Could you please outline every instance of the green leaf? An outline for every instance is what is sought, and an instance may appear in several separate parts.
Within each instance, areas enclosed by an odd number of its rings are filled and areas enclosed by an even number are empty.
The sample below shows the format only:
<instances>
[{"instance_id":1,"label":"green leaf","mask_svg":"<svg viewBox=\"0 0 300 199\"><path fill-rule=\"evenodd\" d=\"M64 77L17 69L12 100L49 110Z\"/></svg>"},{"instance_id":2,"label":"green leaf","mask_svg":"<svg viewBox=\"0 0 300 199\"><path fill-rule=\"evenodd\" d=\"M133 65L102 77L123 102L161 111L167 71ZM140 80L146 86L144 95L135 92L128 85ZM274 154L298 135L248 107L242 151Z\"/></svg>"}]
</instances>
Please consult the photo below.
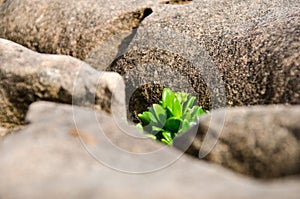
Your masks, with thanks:
<instances>
[{"instance_id":1,"label":"green leaf","mask_svg":"<svg viewBox=\"0 0 300 199\"><path fill-rule=\"evenodd\" d=\"M168 118L166 122L164 127L168 130L170 131L177 132L180 127L181 121L181 119L174 117L170 117L172 118Z\"/></svg>"},{"instance_id":2,"label":"green leaf","mask_svg":"<svg viewBox=\"0 0 300 199\"><path fill-rule=\"evenodd\" d=\"M186 113L183 115L182 119L185 120L190 121L191 119L191 111L190 110L192 109L187 109Z\"/></svg>"},{"instance_id":3,"label":"green leaf","mask_svg":"<svg viewBox=\"0 0 300 199\"><path fill-rule=\"evenodd\" d=\"M167 131L163 131L162 134L165 140L166 139L168 141L172 141L171 133Z\"/></svg>"},{"instance_id":4,"label":"green leaf","mask_svg":"<svg viewBox=\"0 0 300 199\"><path fill-rule=\"evenodd\" d=\"M188 93L182 92L179 92L175 93L175 95L179 101L182 106L187 100L188 98Z\"/></svg>"},{"instance_id":5,"label":"green leaf","mask_svg":"<svg viewBox=\"0 0 300 199\"><path fill-rule=\"evenodd\" d=\"M165 108L166 108L168 95L168 92L170 92L170 89L166 88L163 89L162 98L161 105Z\"/></svg>"},{"instance_id":6,"label":"green leaf","mask_svg":"<svg viewBox=\"0 0 300 199\"><path fill-rule=\"evenodd\" d=\"M162 101L158 104L153 104L153 106L147 108L150 110L137 115L141 119L141 123L137 124L137 127L145 132L150 137L158 140L168 145L172 144L174 137L179 133L187 131L191 126L197 122L198 117L206 112L199 106L194 106L196 98L195 96L189 97L189 93L181 92L177 92L175 93L168 88L164 88L162 95Z\"/></svg>"},{"instance_id":7,"label":"green leaf","mask_svg":"<svg viewBox=\"0 0 300 199\"><path fill-rule=\"evenodd\" d=\"M163 131L162 134L164 137L165 138L168 140L171 140L172 139L171 134L171 133L167 131Z\"/></svg>"},{"instance_id":8,"label":"green leaf","mask_svg":"<svg viewBox=\"0 0 300 199\"><path fill-rule=\"evenodd\" d=\"M190 122L188 120L184 120L182 123L181 127L178 133L182 133L186 131L190 128Z\"/></svg>"},{"instance_id":9,"label":"green leaf","mask_svg":"<svg viewBox=\"0 0 300 199\"><path fill-rule=\"evenodd\" d=\"M170 108L168 109L172 110L173 104L173 99L175 98L175 94L168 88L166 88L163 90L162 97L162 106L165 108Z\"/></svg>"},{"instance_id":10,"label":"green leaf","mask_svg":"<svg viewBox=\"0 0 300 199\"><path fill-rule=\"evenodd\" d=\"M198 119L198 118L201 114L202 110L201 111L202 108L198 106L194 106L191 110L191 121L189 122L192 122Z\"/></svg>"},{"instance_id":11,"label":"green leaf","mask_svg":"<svg viewBox=\"0 0 300 199\"><path fill-rule=\"evenodd\" d=\"M165 139L161 139L161 142L167 145L170 145L171 143Z\"/></svg>"},{"instance_id":12,"label":"green leaf","mask_svg":"<svg viewBox=\"0 0 300 199\"><path fill-rule=\"evenodd\" d=\"M173 140L171 132L165 131L163 131L162 134L163 138L161 140L162 142L168 145L172 144L172 140Z\"/></svg>"},{"instance_id":13,"label":"green leaf","mask_svg":"<svg viewBox=\"0 0 300 199\"><path fill-rule=\"evenodd\" d=\"M149 114L150 112L149 116L151 120L151 122L155 123L153 124L158 124L159 123L155 115L155 111L153 107L154 106L148 108L149 112L148 110Z\"/></svg>"},{"instance_id":14,"label":"green leaf","mask_svg":"<svg viewBox=\"0 0 300 199\"><path fill-rule=\"evenodd\" d=\"M173 102L172 113L174 117L181 118L182 116L182 107L179 100L176 98L174 98Z\"/></svg>"},{"instance_id":15,"label":"green leaf","mask_svg":"<svg viewBox=\"0 0 300 199\"><path fill-rule=\"evenodd\" d=\"M203 109L201 105L199 108L199 116L205 114L206 113Z\"/></svg>"},{"instance_id":16,"label":"green leaf","mask_svg":"<svg viewBox=\"0 0 300 199\"><path fill-rule=\"evenodd\" d=\"M149 112L143 112L142 114L138 114L138 116L141 120L144 125L148 125L151 121L151 113Z\"/></svg>"},{"instance_id":17,"label":"green leaf","mask_svg":"<svg viewBox=\"0 0 300 199\"><path fill-rule=\"evenodd\" d=\"M154 131L158 132L163 131L163 129L159 127L155 126L152 126L152 131Z\"/></svg>"},{"instance_id":18,"label":"green leaf","mask_svg":"<svg viewBox=\"0 0 300 199\"><path fill-rule=\"evenodd\" d=\"M161 105L155 104L153 105L153 109L155 113L155 115L157 119L162 126L164 126L164 125L166 121L167 115L166 111Z\"/></svg>"},{"instance_id":19,"label":"green leaf","mask_svg":"<svg viewBox=\"0 0 300 199\"><path fill-rule=\"evenodd\" d=\"M184 106L183 115L185 115L188 111L190 109L193 107L196 97L192 96L193 97L190 97L186 104Z\"/></svg>"}]
</instances>

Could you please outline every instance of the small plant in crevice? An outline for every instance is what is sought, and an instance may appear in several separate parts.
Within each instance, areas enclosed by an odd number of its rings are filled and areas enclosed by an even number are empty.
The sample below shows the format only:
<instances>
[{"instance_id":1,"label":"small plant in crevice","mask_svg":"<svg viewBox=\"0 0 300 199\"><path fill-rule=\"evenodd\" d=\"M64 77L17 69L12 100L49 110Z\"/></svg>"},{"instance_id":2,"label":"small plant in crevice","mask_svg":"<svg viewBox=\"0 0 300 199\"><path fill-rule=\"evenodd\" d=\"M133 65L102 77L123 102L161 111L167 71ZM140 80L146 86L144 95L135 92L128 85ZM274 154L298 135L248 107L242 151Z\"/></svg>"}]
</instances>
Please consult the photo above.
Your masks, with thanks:
<instances>
[{"instance_id":1,"label":"small plant in crevice","mask_svg":"<svg viewBox=\"0 0 300 199\"><path fill-rule=\"evenodd\" d=\"M138 114L138 116L141 122L137 124L137 127L152 138L160 141L168 145L171 145L175 136L180 133L184 132L196 124L197 120L199 116L205 114L205 111L201 108L203 107L195 105L196 96L189 97L189 94L184 92L174 92L168 88L164 88L162 95L162 99L159 104L154 104L150 107L148 107L148 111Z\"/></svg>"}]
</instances>

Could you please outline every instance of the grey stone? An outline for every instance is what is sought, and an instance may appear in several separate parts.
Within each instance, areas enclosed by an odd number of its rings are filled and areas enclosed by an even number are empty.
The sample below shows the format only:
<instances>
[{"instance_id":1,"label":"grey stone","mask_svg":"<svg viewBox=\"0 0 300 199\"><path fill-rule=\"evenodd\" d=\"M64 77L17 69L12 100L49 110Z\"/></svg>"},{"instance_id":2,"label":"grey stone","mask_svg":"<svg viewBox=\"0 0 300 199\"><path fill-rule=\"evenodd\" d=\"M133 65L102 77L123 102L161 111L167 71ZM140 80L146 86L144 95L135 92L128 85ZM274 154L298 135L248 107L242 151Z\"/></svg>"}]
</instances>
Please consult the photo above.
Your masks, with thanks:
<instances>
[{"instance_id":1,"label":"grey stone","mask_svg":"<svg viewBox=\"0 0 300 199\"><path fill-rule=\"evenodd\" d=\"M114 62L107 70L120 73L125 79L127 90L141 89L135 92L127 92L127 101L140 102L130 104L129 109L134 119L136 115L154 102L158 102L159 94L164 86L172 87L176 90L182 90L196 93L199 103L207 109L213 109L226 106L234 106L268 104L300 104L300 98L300 45L299 41L300 33L300 5L298 0L288 2L279 0L271 1L252 0L254 1L211 0L213 1L196 1L183 5L162 5L153 7L153 13L142 22L126 53ZM142 84L148 89L140 88ZM148 80L154 78L156 82Z\"/></svg>"},{"instance_id":2,"label":"grey stone","mask_svg":"<svg viewBox=\"0 0 300 199\"><path fill-rule=\"evenodd\" d=\"M0 125L4 127L10 127L24 124L24 118L29 105L35 101L44 100L83 106L93 107L98 110L103 110L109 113L113 112L117 112L120 117L126 117L125 104L124 83L120 75L116 73L99 72L80 60L68 56L56 55L39 54L8 40L0 39L0 58L1 62L0 69Z\"/></svg>"},{"instance_id":3,"label":"grey stone","mask_svg":"<svg viewBox=\"0 0 300 199\"><path fill-rule=\"evenodd\" d=\"M110 56L116 56L118 52L117 48L110 49L113 46L106 46L106 49L99 49L99 45L105 40L110 39L115 35L117 35L112 41L114 47L118 47L122 40L131 33L132 29L138 27L143 18L151 13L151 5L158 0L151 0L144 1L136 0L129 0L125 1L113 0L108 1L104 0L92 0L88 1L82 0L45 0L41 1L23 0L10 0L2 4L0 8L0 37L13 41L29 48L35 51L44 53L69 55L84 60L86 59L91 64L98 68L103 67L103 63L100 62L97 57L94 57L95 52L105 52Z\"/></svg>"},{"instance_id":4,"label":"grey stone","mask_svg":"<svg viewBox=\"0 0 300 199\"><path fill-rule=\"evenodd\" d=\"M224 198L250 199L254 197L269 199L297 199L300 193L299 186L300 182L298 178L283 179L279 181L265 182L258 181L235 174L221 167L184 156L178 151L148 139L134 137L140 134L134 128L120 125L117 120L104 113L96 113L91 109L51 103L38 102L31 105L26 118L30 123L22 130L6 137L0 144L0 198L28 199L43 198L47 199L54 198L78 199L85 198L95 199L102 198L160 198L205 198L209 199Z\"/></svg>"},{"instance_id":5,"label":"grey stone","mask_svg":"<svg viewBox=\"0 0 300 199\"><path fill-rule=\"evenodd\" d=\"M200 117L199 125L179 136L174 141L174 146L178 148L182 148L188 153L194 156L203 158L210 161L232 169L238 172L252 176L262 178L273 178L288 175L299 174L300 170L300 125L299 121L300 115L300 106L269 105L269 106L240 107L216 110L206 115ZM187 143L191 144L186 151Z\"/></svg>"}]
</instances>

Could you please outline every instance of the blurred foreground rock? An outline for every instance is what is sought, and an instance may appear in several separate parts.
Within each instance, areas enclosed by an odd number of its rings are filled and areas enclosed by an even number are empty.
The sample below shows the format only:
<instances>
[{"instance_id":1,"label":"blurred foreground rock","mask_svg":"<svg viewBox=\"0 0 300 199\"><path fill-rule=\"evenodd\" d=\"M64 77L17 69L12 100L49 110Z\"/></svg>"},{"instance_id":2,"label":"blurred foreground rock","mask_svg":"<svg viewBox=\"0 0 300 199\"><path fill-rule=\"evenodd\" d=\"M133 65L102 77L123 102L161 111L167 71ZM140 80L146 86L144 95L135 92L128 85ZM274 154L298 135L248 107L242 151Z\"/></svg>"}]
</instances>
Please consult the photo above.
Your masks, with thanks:
<instances>
[{"instance_id":1,"label":"blurred foreground rock","mask_svg":"<svg viewBox=\"0 0 300 199\"><path fill-rule=\"evenodd\" d=\"M209 199L226 198L249 199L255 197L267 199L298 199L300 192L300 179L288 179L271 182L262 182L249 179L231 172L218 166L195 160L185 156L181 156L180 152L148 139L140 137L140 133L131 127L122 126L117 120L102 113L96 113L91 109L41 102L31 105L27 117L29 124L25 128L6 137L0 144L0 198L7 198L21 199L54 198L78 199L87 198L94 199L103 198L153 198L160 199L171 198L175 199L186 198L204 198ZM138 175L133 173L139 173L144 175Z\"/></svg>"},{"instance_id":2,"label":"blurred foreground rock","mask_svg":"<svg viewBox=\"0 0 300 199\"><path fill-rule=\"evenodd\" d=\"M252 176L262 178L271 178L300 173L300 106L295 106L271 105L269 106L261 106L245 107L222 109L216 110L200 118L199 125L188 131L188 132L177 137L174 142L175 147L184 149L184 151L197 157L203 157L208 160L230 168L238 172ZM192 145L186 150L187 143Z\"/></svg>"}]
</instances>

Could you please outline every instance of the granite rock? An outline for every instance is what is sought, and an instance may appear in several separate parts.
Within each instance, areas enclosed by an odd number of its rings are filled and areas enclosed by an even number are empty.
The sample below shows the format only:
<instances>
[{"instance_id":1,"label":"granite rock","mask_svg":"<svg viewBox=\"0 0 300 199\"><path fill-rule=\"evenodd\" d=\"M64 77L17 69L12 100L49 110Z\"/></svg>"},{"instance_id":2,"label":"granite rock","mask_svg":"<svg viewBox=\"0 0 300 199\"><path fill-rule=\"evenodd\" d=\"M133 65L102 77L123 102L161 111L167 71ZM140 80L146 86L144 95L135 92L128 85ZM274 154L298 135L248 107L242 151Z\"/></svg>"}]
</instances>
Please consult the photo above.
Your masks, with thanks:
<instances>
[{"instance_id":1,"label":"granite rock","mask_svg":"<svg viewBox=\"0 0 300 199\"><path fill-rule=\"evenodd\" d=\"M272 178L290 175L299 174L300 170L300 125L299 121L300 115L300 106L269 105L269 106L240 107L223 109L216 110L200 118L199 125L179 136L174 141L174 146L182 149L192 155L227 167L244 174L260 178ZM187 143L190 145L187 150Z\"/></svg>"},{"instance_id":2,"label":"granite rock","mask_svg":"<svg viewBox=\"0 0 300 199\"><path fill-rule=\"evenodd\" d=\"M300 6L299 1L262 1L258 0L248 1L217 0L207 1L197 0L185 5L168 5L162 4L153 8L153 13L143 21L124 55L115 60L107 70L120 73L125 78L127 90L136 90L135 96L131 92L127 92L127 103L131 101L141 103L132 103L129 107L132 117L136 119L136 114L146 109L153 101L158 102L162 88L166 86L171 87L177 90L182 90L196 93L199 103L207 109L213 109L221 107L266 104L300 104L300 41Z\"/></svg>"},{"instance_id":3,"label":"granite rock","mask_svg":"<svg viewBox=\"0 0 300 199\"><path fill-rule=\"evenodd\" d=\"M112 59L114 58L110 56L116 56L118 52L118 45L131 33L134 28L138 27L141 21L152 12L151 6L157 0L149 0L145 1L135 0L129 0L125 1L113 0L109 1L103 0L93 0L89 1L81 0L45 0L41 1L35 0L10 0L2 4L0 8L0 37L13 41L38 52L53 54L59 54L70 55L82 60L86 60L92 65L100 69L105 67L96 55L105 51L108 56ZM114 45L99 47L104 40L109 40Z\"/></svg>"},{"instance_id":4,"label":"granite rock","mask_svg":"<svg viewBox=\"0 0 300 199\"><path fill-rule=\"evenodd\" d=\"M0 58L1 62L0 69L0 94L0 125L4 127L10 127L24 124L24 118L29 105L33 102L41 100L72 104L75 105L93 107L99 110L103 110L109 113L118 112L120 117L125 117L125 104L124 84L120 75L116 73L104 72L97 71L85 63L77 59L68 56L60 55L39 54L8 40L0 39Z\"/></svg>"}]
</instances>

